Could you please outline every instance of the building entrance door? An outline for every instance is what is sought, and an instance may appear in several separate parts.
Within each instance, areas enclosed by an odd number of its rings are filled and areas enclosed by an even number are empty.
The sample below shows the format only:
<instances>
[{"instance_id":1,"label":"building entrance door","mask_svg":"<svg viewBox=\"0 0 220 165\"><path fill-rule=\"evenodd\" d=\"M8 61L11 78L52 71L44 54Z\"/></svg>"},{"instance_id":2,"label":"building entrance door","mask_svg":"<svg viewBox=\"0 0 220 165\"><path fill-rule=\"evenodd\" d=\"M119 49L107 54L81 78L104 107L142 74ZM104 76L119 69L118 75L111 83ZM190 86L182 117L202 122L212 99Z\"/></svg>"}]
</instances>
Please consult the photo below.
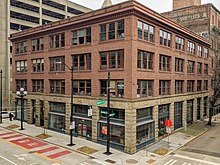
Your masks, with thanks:
<instances>
[{"instance_id":1,"label":"building entrance door","mask_svg":"<svg viewBox=\"0 0 220 165\"><path fill-rule=\"evenodd\" d=\"M86 137L86 133L87 127L85 123L78 123L78 134L79 136Z\"/></svg>"},{"instance_id":2,"label":"building entrance door","mask_svg":"<svg viewBox=\"0 0 220 165\"><path fill-rule=\"evenodd\" d=\"M40 101L40 126L44 126L44 105L43 101Z\"/></svg>"}]
</instances>

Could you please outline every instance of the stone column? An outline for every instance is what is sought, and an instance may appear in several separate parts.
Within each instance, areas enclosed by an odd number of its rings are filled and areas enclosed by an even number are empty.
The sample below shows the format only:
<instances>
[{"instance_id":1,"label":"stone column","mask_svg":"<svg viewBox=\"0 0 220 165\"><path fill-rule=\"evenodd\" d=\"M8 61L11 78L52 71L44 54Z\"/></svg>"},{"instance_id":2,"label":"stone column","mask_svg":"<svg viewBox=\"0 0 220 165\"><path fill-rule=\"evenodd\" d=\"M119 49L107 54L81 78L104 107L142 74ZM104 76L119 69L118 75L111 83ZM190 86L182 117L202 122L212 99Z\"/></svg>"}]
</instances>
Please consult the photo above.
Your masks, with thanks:
<instances>
[{"instance_id":1,"label":"stone column","mask_svg":"<svg viewBox=\"0 0 220 165\"><path fill-rule=\"evenodd\" d=\"M36 103L36 120L35 124L36 126L40 126L40 101L38 100L37 99L35 105Z\"/></svg>"},{"instance_id":2,"label":"stone column","mask_svg":"<svg viewBox=\"0 0 220 165\"><path fill-rule=\"evenodd\" d=\"M125 109L125 147L124 151L127 153L132 154L136 152L136 109Z\"/></svg>"},{"instance_id":3,"label":"stone column","mask_svg":"<svg viewBox=\"0 0 220 165\"><path fill-rule=\"evenodd\" d=\"M184 131L188 130L187 129L187 100L185 100L184 102L183 100L182 114L182 123Z\"/></svg>"},{"instance_id":4,"label":"stone column","mask_svg":"<svg viewBox=\"0 0 220 165\"><path fill-rule=\"evenodd\" d=\"M171 103L170 106L170 110L169 113L171 122L172 120L173 126L171 128L171 132L175 131L174 130L174 103Z\"/></svg>"},{"instance_id":5,"label":"stone column","mask_svg":"<svg viewBox=\"0 0 220 165\"><path fill-rule=\"evenodd\" d=\"M155 138L155 142L159 141L158 140L158 130L159 132L158 127L158 106L154 106L153 111L153 116L155 127L155 136L154 134Z\"/></svg>"},{"instance_id":6,"label":"stone column","mask_svg":"<svg viewBox=\"0 0 220 165\"><path fill-rule=\"evenodd\" d=\"M97 142L98 137L97 136L98 134L98 130L96 129L98 129L97 125L98 127L98 121L100 117L99 112L99 106L98 108L95 104L93 107L92 105L92 140L93 142Z\"/></svg>"},{"instance_id":7,"label":"stone column","mask_svg":"<svg viewBox=\"0 0 220 165\"><path fill-rule=\"evenodd\" d=\"M44 101L44 107L45 105L44 114L44 127L47 128L48 128L49 124L48 126L49 122L49 114L50 108L49 110L50 106L49 108L49 102L48 101Z\"/></svg>"},{"instance_id":8,"label":"stone column","mask_svg":"<svg viewBox=\"0 0 220 165\"><path fill-rule=\"evenodd\" d=\"M66 110L65 123L65 132L66 134L70 134L70 124L71 110L71 104L66 104Z\"/></svg>"},{"instance_id":9,"label":"stone column","mask_svg":"<svg viewBox=\"0 0 220 165\"><path fill-rule=\"evenodd\" d=\"M200 106L200 116L201 120L204 120L204 114L203 116L204 112L204 97L201 97Z\"/></svg>"},{"instance_id":10,"label":"stone column","mask_svg":"<svg viewBox=\"0 0 220 165\"><path fill-rule=\"evenodd\" d=\"M197 120L197 99L196 97L193 101L193 122L196 122Z\"/></svg>"},{"instance_id":11,"label":"stone column","mask_svg":"<svg viewBox=\"0 0 220 165\"><path fill-rule=\"evenodd\" d=\"M27 112L27 122L28 124L32 124L33 122L33 116L32 118L33 114L32 101L31 99L27 99L27 104L25 108L24 106L24 111L26 108Z\"/></svg>"}]
</instances>

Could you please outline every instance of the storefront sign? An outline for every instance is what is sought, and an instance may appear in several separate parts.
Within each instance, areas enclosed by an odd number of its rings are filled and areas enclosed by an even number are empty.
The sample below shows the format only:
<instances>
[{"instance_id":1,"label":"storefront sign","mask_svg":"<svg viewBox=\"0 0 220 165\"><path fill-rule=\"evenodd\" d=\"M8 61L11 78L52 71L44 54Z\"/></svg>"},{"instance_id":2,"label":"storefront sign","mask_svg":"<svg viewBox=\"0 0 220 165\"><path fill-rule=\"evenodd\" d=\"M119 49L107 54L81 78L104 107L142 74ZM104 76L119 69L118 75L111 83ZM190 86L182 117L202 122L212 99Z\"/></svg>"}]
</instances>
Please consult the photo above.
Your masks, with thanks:
<instances>
[{"instance_id":1,"label":"storefront sign","mask_svg":"<svg viewBox=\"0 0 220 165\"><path fill-rule=\"evenodd\" d=\"M102 126L102 134L107 135L107 126Z\"/></svg>"},{"instance_id":2,"label":"storefront sign","mask_svg":"<svg viewBox=\"0 0 220 165\"><path fill-rule=\"evenodd\" d=\"M92 116L92 109L90 107L88 110L88 117Z\"/></svg>"},{"instance_id":3,"label":"storefront sign","mask_svg":"<svg viewBox=\"0 0 220 165\"><path fill-rule=\"evenodd\" d=\"M75 127L75 121L73 121L70 125L70 129L74 129Z\"/></svg>"}]
</instances>

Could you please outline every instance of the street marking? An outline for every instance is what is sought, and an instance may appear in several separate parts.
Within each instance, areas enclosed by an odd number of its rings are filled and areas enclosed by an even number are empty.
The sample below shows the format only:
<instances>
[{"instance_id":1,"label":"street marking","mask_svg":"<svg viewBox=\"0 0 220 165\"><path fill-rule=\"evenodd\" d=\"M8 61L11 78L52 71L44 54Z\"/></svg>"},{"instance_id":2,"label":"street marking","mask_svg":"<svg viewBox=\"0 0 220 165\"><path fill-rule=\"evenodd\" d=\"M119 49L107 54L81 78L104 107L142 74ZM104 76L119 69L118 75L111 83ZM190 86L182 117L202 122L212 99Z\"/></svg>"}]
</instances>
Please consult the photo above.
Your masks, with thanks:
<instances>
[{"instance_id":1,"label":"street marking","mask_svg":"<svg viewBox=\"0 0 220 165\"><path fill-rule=\"evenodd\" d=\"M5 137L1 138L3 139L8 139L17 137L24 136L20 134L11 136Z\"/></svg>"},{"instance_id":2,"label":"street marking","mask_svg":"<svg viewBox=\"0 0 220 165\"><path fill-rule=\"evenodd\" d=\"M60 152L47 156L48 157L52 159L65 155L71 153L71 151L66 150L61 152Z\"/></svg>"},{"instance_id":3,"label":"street marking","mask_svg":"<svg viewBox=\"0 0 220 165\"><path fill-rule=\"evenodd\" d=\"M39 147L46 145L48 145L47 143L43 142L30 138L26 137L26 138L19 139L10 141L10 142L23 147L27 149L31 149Z\"/></svg>"},{"instance_id":4,"label":"street marking","mask_svg":"<svg viewBox=\"0 0 220 165\"><path fill-rule=\"evenodd\" d=\"M186 156L176 154L174 155L173 156L181 158L195 161L203 163L206 163L212 165L219 165L219 163L214 163L209 161L197 159L195 158L193 158Z\"/></svg>"},{"instance_id":5,"label":"street marking","mask_svg":"<svg viewBox=\"0 0 220 165\"><path fill-rule=\"evenodd\" d=\"M39 155L40 154L54 150L58 149L60 147L54 146L52 147L51 147L43 149L36 151Z\"/></svg>"},{"instance_id":6,"label":"street marking","mask_svg":"<svg viewBox=\"0 0 220 165\"><path fill-rule=\"evenodd\" d=\"M8 132L6 133L0 134L0 136L9 135L10 134L14 134L16 132Z\"/></svg>"},{"instance_id":7,"label":"street marking","mask_svg":"<svg viewBox=\"0 0 220 165\"><path fill-rule=\"evenodd\" d=\"M20 155L12 154L20 160L26 161L24 157L25 157L29 154L22 154Z\"/></svg>"},{"instance_id":8,"label":"street marking","mask_svg":"<svg viewBox=\"0 0 220 165\"><path fill-rule=\"evenodd\" d=\"M163 165L167 165L173 161L173 159L170 160Z\"/></svg>"},{"instance_id":9,"label":"street marking","mask_svg":"<svg viewBox=\"0 0 220 165\"><path fill-rule=\"evenodd\" d=\"M9 162L14 165L18 165L17 164L6 158L2 156L0 156L1 158Z\"/></svg>"},{"instance_id":10,"label":"street marking","mask_svg":"<svg viewBox=\"0 0 220 165\"><path fill-rule=\"evenodd\" d=\"M100 161L101 160L94 159L92 160L102 165L106 165L106 164Z\"/></svg>"}]
</instances>

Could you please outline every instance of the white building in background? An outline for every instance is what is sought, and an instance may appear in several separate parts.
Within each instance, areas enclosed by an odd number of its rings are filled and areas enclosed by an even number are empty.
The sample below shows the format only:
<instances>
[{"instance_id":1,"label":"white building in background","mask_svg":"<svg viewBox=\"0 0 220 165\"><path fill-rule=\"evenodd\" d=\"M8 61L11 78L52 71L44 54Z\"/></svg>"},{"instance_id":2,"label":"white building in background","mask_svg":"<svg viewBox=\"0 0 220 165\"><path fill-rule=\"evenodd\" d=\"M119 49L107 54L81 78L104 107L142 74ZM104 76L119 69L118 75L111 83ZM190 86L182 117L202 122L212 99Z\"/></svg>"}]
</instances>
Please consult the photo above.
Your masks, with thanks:
<instances>
[{"instance_id":1,"label":"white building in background","mask_svg":"<svg viewBox=\"0 0 220 165\"><path fill-rule=\"evenodd\" d=\"M2 81L3 79L2 87L2 91L3 109L9 109L10 105L10 99L11 73L12 55L12 47L10 42L7 38L11 36L10 35L19 31L34 27L45 24L62 19L82 14L83 13L91 11L91 9L85 7L67 0L1 0L0 3L0 21L1 19L0 30L0 70L3 69ZM21 69L26 64L21 64Z\"/></svg>"}]
</instances>

